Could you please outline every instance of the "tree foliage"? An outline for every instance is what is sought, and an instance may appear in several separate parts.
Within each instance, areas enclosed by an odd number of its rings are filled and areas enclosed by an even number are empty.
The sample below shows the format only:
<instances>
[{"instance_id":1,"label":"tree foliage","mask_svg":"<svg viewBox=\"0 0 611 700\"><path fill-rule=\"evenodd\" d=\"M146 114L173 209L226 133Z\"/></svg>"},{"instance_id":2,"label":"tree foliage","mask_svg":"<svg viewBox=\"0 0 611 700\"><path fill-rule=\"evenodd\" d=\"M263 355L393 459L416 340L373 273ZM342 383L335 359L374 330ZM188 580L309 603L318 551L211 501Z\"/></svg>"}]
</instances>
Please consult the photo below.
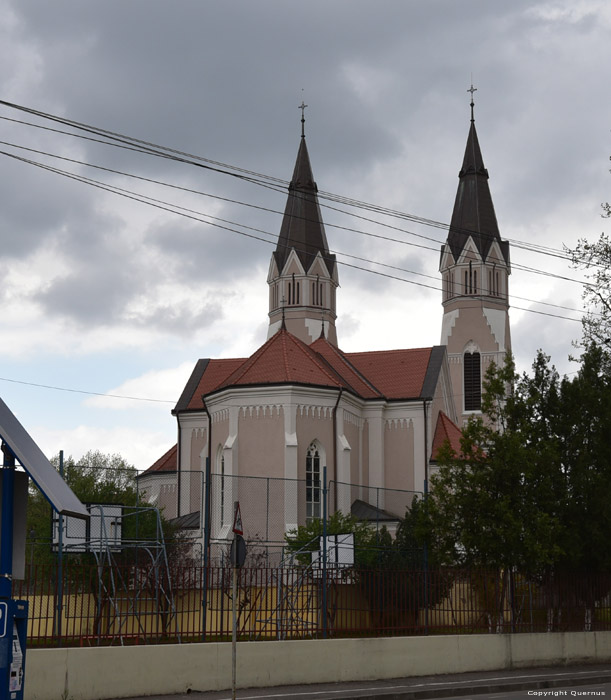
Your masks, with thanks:
<instances>
[{"instance_id":1,"label":"tree foliage","mask_svg":"<svg viewBox=\"0 0 611 700\"><path fill-rule=\"evenodd\" d=\"M434 607L448 592L453 580L451 572L429 571L429 567L435 568L440 560L436 553L427 549L430 545L424 515L426 506L423 500L414 497L412 504L399 524L394 539L385 526L378 530L370 523L338 511L329 517L326 530L329 535L353 533L355 550L354 566L345 574L359 586L368 604L375 627L379 630L390 630L399 627L416 626L419 613L422 609ZM319 549L323 526L322 520L316 519L289 532L286 537L287 549L294 552L298 561L305 565L309 563L311 552Z\"/></svg>"},{"instance_id":2,"label":"tree foliage","mask_svg":"<svg viewBox=\"0 0 611 700\"><path fill-rule=\"evenodd\" d=\"M464 430L458 454L447 443L437 456L441 469L433 478L428 514L428 527L445 562L487 566L499 569L516 568L529 576L540 576L549 571L609 570L611 559L608 543L611 536L611 467L608 450L611 419L611 368L609 355L596 345L590 344L580 359L580 369L575 377L561 379L547 356L538 352L531 375L517 376L510 358L502 368L491 366L484 383L483 417L472 418Z\"/></svg>"},{"instance_id":3,"label":"tree foliage","mask_svg":"<svg viewBox=\"0 0 611 700\"><path fill-rule=\"evenodd\" d=\"M587 313L583 321L583 330L586 343L607 344L611 339L611 242L608 236L603 232L598 240L592 243L585 239L580 239L575 248L566 250L571 256L573 267L584 270L589 282L584 285L582 296L586 305ZM611 218L611 203L602 203L603 218Z\"/></svg>"},{"instance_id":4,"label":"tree foliage","mask_svg":"<svg viewBox=\"0 0 611 700\"><path fill-rule=\"evenodd\" d=\"M157 515L153 510L141 511L136 507L148 505L141 502L136 480L137 470L118 454L104 454L98 451L89 451L78 462L71 457L64 460L64 479L80 500L86 504L119 505L125 506L122 522L122 540L156 540L159 536ZM38 563L52 563L56 555L52 549L52 508L43 495L30 481L27 516L27 530L31 548L30 561ZM166 539L175 539L175 528L162 518L161 525ZM59 471L59 455L50 461Z\"/></svg>"}]
</instances>

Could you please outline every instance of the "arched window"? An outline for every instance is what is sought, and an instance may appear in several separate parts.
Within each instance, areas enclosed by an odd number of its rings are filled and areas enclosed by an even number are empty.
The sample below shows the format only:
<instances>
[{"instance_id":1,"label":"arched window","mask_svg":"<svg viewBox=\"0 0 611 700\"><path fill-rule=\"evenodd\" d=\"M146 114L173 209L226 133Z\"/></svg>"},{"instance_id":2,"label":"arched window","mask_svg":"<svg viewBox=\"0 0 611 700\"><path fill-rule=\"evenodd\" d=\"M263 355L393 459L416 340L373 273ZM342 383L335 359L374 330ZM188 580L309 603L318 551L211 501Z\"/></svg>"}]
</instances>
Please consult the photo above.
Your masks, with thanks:
<instances>
[{"instance_id":1,"label":"arched window","mask_svg":"<svg viewBox=\"0 0 611 700\"><path fill-rule=\"evenodd\" d=\"M476 411L481 410L481 360L479 352L465 352L464 357L464 411Z\"/></svg>"},{"instance_id":2,"label":"arched window","mask_svg":"<svg viewBox=\"0 0 611 700\"><path fill-rule=\"evenodd\" d=\"M306 458L306 524L321 517L321 499L322 495L321 482L321 457L320 450L315 440L308 448Z\"/></svg>"}]
</instances>

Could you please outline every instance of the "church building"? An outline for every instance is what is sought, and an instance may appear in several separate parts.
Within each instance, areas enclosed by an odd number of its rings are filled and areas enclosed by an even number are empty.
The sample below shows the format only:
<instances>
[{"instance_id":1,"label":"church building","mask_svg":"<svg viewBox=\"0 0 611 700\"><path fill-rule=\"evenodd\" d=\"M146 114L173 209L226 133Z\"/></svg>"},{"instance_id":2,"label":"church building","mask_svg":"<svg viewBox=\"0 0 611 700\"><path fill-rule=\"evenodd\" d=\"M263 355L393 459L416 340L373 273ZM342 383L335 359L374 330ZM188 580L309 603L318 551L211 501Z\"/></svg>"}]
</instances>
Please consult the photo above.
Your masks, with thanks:
<instances>
[{"instance_id":1,"label":"church building","mask_svg":"<svg viewBox=\"0 0 611 700\"><path fill-rule=\"evenodd\" d=\"M265 536L278 542L289 529L321 515L321 488L323 469L335 487L331 508L348 513L374 511L391 519L402 517L415 491L422 493L435 466L434 454L446 438L458 447L460 424L481 407L481 379L491 359L499 363L510 348L508 310L509 249L500 237L474 123L472 103L471 122L449 234L441 252L443 318L441 344L432 347L344 353L336 328L339 275L335 257L329 250L303 127L278 241L269 264L269 327L267 341L247 358L199 359L172 413L177 419L178 443L139 478L153 500L166 508L166 516L190 517L194 512L208 512L211 538L222 539L232 533L232 502L248 503L253 497L254 478L274 479L274 532ZM261 532L253 507L249 519L251 532ZM210 489L205 489L206 479L212 480Z\"/></svg>"}]
</instances>

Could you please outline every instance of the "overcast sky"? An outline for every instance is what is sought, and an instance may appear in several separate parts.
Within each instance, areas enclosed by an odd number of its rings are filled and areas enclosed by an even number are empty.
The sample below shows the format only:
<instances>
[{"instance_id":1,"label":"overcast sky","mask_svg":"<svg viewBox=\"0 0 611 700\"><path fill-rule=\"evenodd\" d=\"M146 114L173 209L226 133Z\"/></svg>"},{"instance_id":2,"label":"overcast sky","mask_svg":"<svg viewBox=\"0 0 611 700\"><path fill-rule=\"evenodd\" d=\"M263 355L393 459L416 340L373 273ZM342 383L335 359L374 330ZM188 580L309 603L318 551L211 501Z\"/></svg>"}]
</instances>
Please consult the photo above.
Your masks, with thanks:
<instances>
[{"instance_id":1,"label":"overcast sky","mask_svg":"<svg viewBox=\"0 0 611 700\"><path fill-rule=\"evenodd\" d=\"M580 319L581 286L541 272L582 280L563 258L529 252L523 244L559 251L583 237L595 240L605 228L599 203L609 200L611 11L609 0L503 1L481 0L289 0L195 1L108 0L104 2L0 0L0 99L283 180L290 179L300 139L300 102L305 101L307 144L319 190L445 224L450 221L469 125L469 85L475 85L475 118L501 233L512 242L511 309L513 349L520 369L527 370L540 346L564 373L576 370L567 359L581 333L580 322L531 312ZM176 424L170 412L198 357L247 357L265 341L267 326L267 270L287 194L227 174L107 146L49 130L66 128L7 106L0 106L0 257L0 394L49 457L61 450L77 459L89 449L119 454L143 470L175 442ZM337 327L340 347L347 351L429 346L439 343L442 313L438 262L445 229L322 200L328 239L341 264ZM162 210L15 159L11 154L167 203ZM191 211L190 218L168 210L179 206Z\"/></svg>"}]
</instances>

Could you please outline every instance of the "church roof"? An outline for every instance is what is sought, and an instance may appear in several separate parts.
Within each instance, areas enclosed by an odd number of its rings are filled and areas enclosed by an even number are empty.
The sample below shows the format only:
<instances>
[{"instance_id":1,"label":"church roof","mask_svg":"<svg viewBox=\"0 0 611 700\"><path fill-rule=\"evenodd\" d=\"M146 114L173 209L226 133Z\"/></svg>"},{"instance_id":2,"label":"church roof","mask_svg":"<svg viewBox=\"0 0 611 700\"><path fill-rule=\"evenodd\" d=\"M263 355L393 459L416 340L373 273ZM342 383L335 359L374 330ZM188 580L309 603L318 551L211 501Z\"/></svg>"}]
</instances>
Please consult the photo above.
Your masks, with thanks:
<instances>
[{"instance_id":1,"label":"church roof","mask_svg":"<svg viewBox=\"0 0 611 700\"><path fill-rule=\"evenodd\" d=\"M202 411L203 397L232 387L294 385L342 389L366 400L412 400L432 397L441 369L445 346L407 350L398 350L355 353L344 353L322 337L309 346L283 328L276 333L248 359L199 360L174 410L174 414L186 411Z\"/></svg>"},{"instance_id":2,"label":"church roof","mask_svg":"<svg viewBox=\"0 0 611 700\"><path fill-rule=\"evenodd\" d=\"M397 399L420 398L432 353L432 348L414 349L352 353L347 353L346 357L371 383L375 385L382 396L388 399Z\"/></svg>"},{"instance_id":3,"label":"church roof","mask_svg":"<svg viewBox=\"0 0 611 700\"><path fill-rule=\"evenodd\" d=\"M507 242L501 239L491 194L488 183L489 176L484 164L475 126L475 122L472 118L462 166L459 175L459 182L447 242L456 261L460 255L470 235L484 261L495 239L500 246L505 261L509 264L509 247Z\"/></svg>"},{"instance_id":4,"label":"church roof","mask_svg":"<svg viewBox=\"0 0 611 700\"><path fill-rule=\"evenodd\" d=\"M220 384L245 361L245 358L233 358L229 359L199 359L172 413L174 414L188 410L201 410L203 405L201 397L216 388Z\"/></svg>"},{"instance_id":5,"label":"church roof","mask_svg":"<svg viewBox=\"0 0 611 700\"><path fill-rule=\"evenodd\" d=\"M461 451L460 437L461 439L461 431L448 417L443 411L439 411L438 417L434 435L431 453L432 460L436 460L437 454L439 450L447 440L452 448L458 455Z\"/></svg>"},{"instance_id":6,"label":"church roof","mask_svg":"<svg viewBox=\"0 0 611 700\"><path fill-rule=\"evenodd\" d=\"M177 445L174 445L149 468L138 475L138 478L155 473L173 473L177 471Z\"/></svg>"},{"instance_id":7,"label":"church roof","mask_svg":"<svg viewBox=\"0 0 611 700\"><path fill-rule=\"evenodd\" d=\"M276 333L222 383L218 386L218 390L231 386L261 385L268 384L299 384L338 387L344 384L341 377L312 349L285 329L281 329Z\"/></svg>"},{"instance_id":8,"label":"church roof","mask_svg":"<svg viewBox=\"0 0 611 700\"><path fill-rule=\"evenodd\" d=\"M305 138L302 134L294 171L290 184L288 196L278 241L274 255L278 269L281 273L291 249L295 249L297 255L306 272L309 270L318 253L322 255L330 275L332 275L335 264L335 256L330 254L318 200L316 184L314 180Z\"/></svg>"}]
</instances>

